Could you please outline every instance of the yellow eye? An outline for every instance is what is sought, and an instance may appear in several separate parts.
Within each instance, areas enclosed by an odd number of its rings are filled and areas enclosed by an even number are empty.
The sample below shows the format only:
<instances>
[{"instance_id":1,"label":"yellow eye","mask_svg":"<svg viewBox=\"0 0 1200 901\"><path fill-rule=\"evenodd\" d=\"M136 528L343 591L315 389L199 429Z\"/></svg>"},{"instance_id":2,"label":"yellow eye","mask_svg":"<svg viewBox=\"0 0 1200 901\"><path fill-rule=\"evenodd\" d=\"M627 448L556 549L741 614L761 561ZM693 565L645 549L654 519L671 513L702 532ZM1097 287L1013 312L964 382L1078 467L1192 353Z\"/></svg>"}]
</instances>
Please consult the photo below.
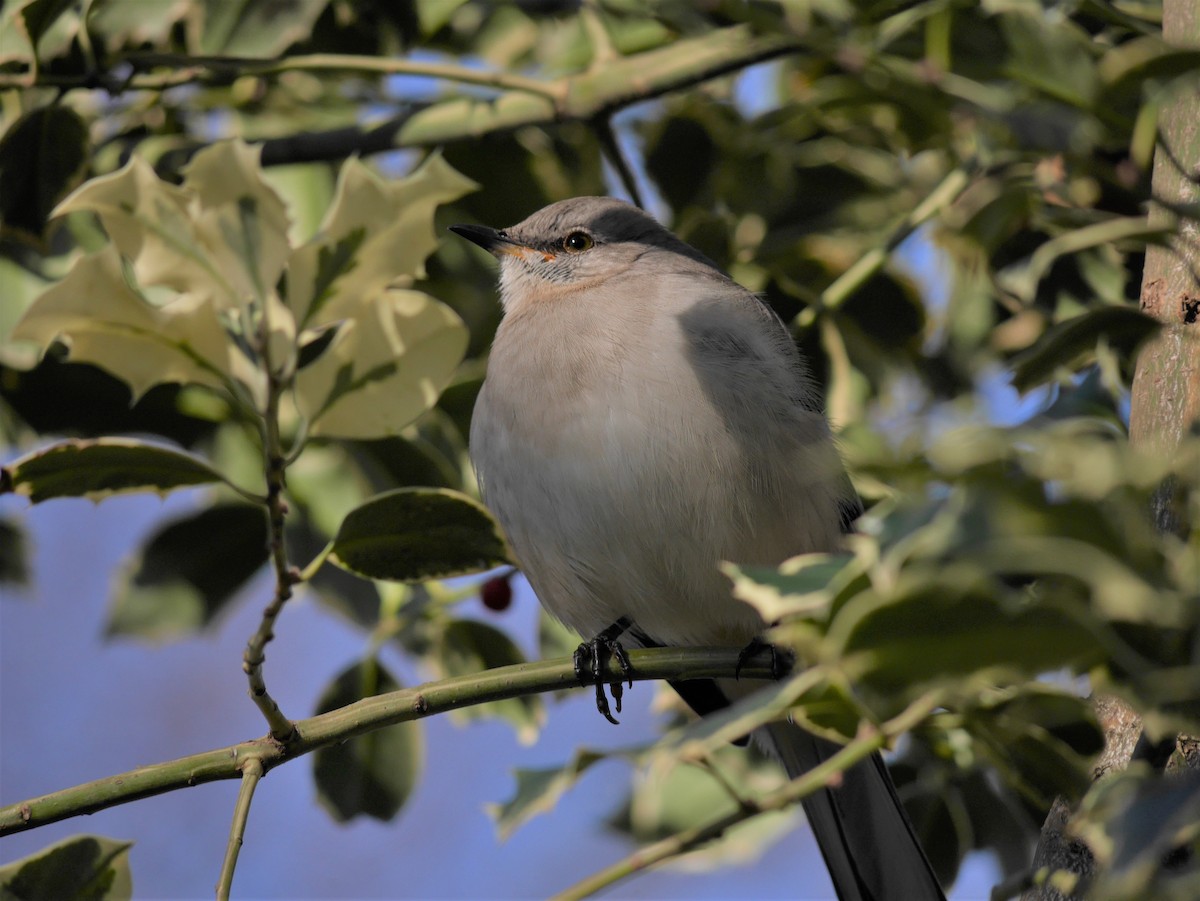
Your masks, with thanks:
<instances>
[{"instance_id":1,"label":"yellow eye","mask_svg":"<svg viewBox=\"0 0 1200 901\"><path fill-rule=\"evenodd\" d=\"M583 252L593 247L595 243L591 236L582 231L574 231L567 235L563 240L562 245L564 250L569 253L578 253Z\"/></svg>"}]
</instances>

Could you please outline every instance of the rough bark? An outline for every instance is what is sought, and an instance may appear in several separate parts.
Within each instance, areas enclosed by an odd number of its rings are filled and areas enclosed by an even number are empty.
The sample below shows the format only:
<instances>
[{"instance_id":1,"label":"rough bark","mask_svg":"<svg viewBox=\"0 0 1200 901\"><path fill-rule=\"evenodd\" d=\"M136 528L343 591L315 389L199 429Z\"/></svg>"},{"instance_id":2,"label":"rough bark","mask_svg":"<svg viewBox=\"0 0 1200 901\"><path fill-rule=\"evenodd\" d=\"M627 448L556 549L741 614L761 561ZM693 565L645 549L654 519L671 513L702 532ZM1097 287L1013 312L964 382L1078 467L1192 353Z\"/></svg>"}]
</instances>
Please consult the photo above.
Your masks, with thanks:
<instances>
[{"instance_id":1,"label":"rough bark","mask_svg":"<svg viewBox=\"0 0 1200 901\"><path fill-rule=\"evenodd\" d=\"M1178 224L1178 234L1168 246L1150 248L1146 256L1141 293L1141 309L1163 323L1160 331L1140 352L1132 392L1130 435L1132 445L1157 454L1171 455L1183 437L1200 419L1200 221L1183 217ZM1156 201L1149 213L1151 222L1169 225L1177 218L1172 208L1200 202L1200 89L1191 79L1164 105L1160 119L1160 143L1155 155L1152 188ZM1068 834L1070 807L1061 798L1056 801L1044 825L1031 872L1041 884L1023 893L1021 901L1064 901L1081 895L1094 875L1095 863L1088 848ZM1093 773L1096 779L1125 768L1139 743L1141 723L1135 711L1115 699L1097 698L1096 707L1107 738L1105 750ZM1200 5L1193 0L1166 0L1164 7L1164 40L1175 46L1200 46ZM1173 484L1167 482L1155 494L1153 516L1156 527L1163 531L1181 531L1186 527ZM1175 748L1172 741L1157 749L1142 741L1148 755L1161 757ZM1192 769L1200 765L1194 753L1174 755ZM1181 737L1179 749L1195 749L1195 740ZM1056 873L1074 876L1061 882L1047 876Z\"/></svg>"}]
</instances>

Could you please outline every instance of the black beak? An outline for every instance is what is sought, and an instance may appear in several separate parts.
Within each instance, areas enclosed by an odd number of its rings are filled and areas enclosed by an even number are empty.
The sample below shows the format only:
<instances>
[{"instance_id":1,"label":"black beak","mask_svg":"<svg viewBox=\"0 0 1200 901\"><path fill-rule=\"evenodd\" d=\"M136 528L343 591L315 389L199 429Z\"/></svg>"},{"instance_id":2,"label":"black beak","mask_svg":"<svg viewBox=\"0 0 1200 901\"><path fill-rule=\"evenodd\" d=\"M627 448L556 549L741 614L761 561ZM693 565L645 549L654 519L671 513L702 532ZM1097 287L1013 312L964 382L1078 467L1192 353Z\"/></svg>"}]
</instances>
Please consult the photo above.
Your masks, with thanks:
<instances>
[{"instance_id":1,"label":"black beak","mask_svg":"<svg viewBox=\"0 0 1200 901\"><path fill-rule=\"evenodd\" d=\"M474 243L493 254L504 253L511 253L520 245L510 239L501 232L489 227L467 224L449 226L449 230L462 237Z\"/></svg>"}]
</instances>

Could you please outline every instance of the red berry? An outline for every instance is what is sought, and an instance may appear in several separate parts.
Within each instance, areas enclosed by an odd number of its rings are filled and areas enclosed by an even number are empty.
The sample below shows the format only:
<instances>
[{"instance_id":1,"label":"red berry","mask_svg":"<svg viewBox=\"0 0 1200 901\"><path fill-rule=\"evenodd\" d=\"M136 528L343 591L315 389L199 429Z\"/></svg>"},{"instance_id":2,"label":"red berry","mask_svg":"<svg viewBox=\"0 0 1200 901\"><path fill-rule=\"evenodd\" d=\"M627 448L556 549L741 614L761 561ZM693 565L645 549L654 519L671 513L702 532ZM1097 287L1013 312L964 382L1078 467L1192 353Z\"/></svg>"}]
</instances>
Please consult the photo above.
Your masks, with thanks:
<instances>
[{"instance_id":1,"label":"red berry","mask_svg":"<svg viewBox=\"0 0 1200 901\"><path fill-rule=\"evenodd\" d=\"M492 611L501 612L509 608L512 601L512 590L510 582L510 574L492 577L483 583L480 594L483 605Z\"/></svg>"}]
</instances>

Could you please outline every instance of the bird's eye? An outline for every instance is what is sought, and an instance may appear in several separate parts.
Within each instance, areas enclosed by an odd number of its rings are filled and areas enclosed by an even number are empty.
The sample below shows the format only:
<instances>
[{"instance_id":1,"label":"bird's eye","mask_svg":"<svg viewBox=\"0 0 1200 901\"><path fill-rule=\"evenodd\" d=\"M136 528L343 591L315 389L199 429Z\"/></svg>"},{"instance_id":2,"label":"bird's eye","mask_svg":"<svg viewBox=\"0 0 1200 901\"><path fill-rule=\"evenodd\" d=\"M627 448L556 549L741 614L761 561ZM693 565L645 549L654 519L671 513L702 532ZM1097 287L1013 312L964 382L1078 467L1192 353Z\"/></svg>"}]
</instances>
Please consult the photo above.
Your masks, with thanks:
<instances>
[{"instance_id":1,"label":"bird's eye","mask_svg":"<svg viewBox=\"0 0 1200 901\"><path fill-rule=\"evenodd\" d=\"M562 243L563 249L569 253L581 253L593 247L595 242L591 236L582 231L573 231L564 238Z\"/></svg>"}]
</instances>

